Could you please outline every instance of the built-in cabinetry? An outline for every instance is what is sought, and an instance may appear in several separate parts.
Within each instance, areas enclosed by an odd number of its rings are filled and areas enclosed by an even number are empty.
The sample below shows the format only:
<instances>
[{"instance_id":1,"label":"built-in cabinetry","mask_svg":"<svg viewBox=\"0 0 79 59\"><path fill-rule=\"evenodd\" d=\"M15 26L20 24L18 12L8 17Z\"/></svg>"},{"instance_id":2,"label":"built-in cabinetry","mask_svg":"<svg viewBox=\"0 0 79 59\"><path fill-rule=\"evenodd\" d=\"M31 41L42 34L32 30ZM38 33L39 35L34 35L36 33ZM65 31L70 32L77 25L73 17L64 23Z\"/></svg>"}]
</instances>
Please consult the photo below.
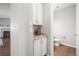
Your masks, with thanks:
<instances>
[{"instance_id":1,"label":"built-in cabinetry","mask_svg":"<svg viewBox=\"0 0 79 59\"><path fill-rule=\"evenodd\" d=\"M42 4L40 3L34 3L33 6L33 24L36 25L42 25Z\"/></svg>"},{"instance_id":2,"label":"built-in cabinetry","mask_svg":"<svg viewBox=\"0 0 79 59\"><path fill-rule=\"evenodd\" d=\"M41 39L35 39L34 42L34 56L41 56L41 42L42 44Z\"/></svg>"},{"instance_id":3,"label":"built-in cabinetry","mask_svg":"<svg viewBox=\"0 0 79 59\"><path fill-rule=\"evenodd\" d=\"M47 41L46 37L41 37L43 38L35 38L34 41L34 56L42 56L46 55L47 51Z\"/></svg>"}]
</instances>

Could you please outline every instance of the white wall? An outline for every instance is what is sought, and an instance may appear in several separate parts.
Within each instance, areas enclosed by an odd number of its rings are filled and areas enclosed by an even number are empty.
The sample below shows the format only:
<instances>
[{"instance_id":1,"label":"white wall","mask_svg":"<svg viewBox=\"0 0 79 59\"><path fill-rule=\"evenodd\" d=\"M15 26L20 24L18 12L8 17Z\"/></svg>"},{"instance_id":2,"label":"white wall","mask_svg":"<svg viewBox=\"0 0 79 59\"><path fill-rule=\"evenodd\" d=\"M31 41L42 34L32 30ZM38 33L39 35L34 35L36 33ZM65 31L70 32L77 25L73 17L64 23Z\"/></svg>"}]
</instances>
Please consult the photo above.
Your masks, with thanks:
<instances>
[{"instance_id":1,"label":"white wall","mask_svg":"<svg viewBox=\"0 0 79 59\"><path fill-rule=\"evenodd\" d=\"M31 33L30 30L32 27L30 27L30 24L29 24L32 19L31 18L31 10L28 9L30 8L31 8L31 4L22 4L18 3L20 4L11 4L11 55L14 56L15 55L16 56L20 56L33 55L33 46L32 33L31 35L32 31ZM30 12L30 13L29 14L29 12ZM28 8L28 7L29 7L29 8Z\"/></svg>"},{"instance_id":2,"label":"white wall","mask_svg":"<svg viewBox=\"0 0 79 59\"><path fill-rule=\"evenodd\" d=\"M47 38L47 42L48 46L47 44L48 54L50 54L50 4L46 3L45 2L42 6L43 9L42 10L43 14L42 12L43 16L42 15L43 21L43 23L42 21L43 25L42 29L44 34L45 34Z\"/></svg>"},{"instance_id":3,"label":"white wall","mask_svg":"<svg viewBox=\"0 0 79 59\"><path fill-rule=\"evenodd\" d=\"M76 55L79 56L79 4L77 2L76 7L76 31L77 35L76 46L77 44L76 49L77 47L76 51Z\"/></svg>"},{"instance_id":4,"label":"white wall","mask_svg":"<svg viewBox=\"0 0 79 59\"><path fill-rule=\"evenodd\" d=\"M33 56L34 54L34 52L33 47L34 49L33 42L34 44L33 39L34 41L33 36L33 8L31 3L30 3L26 6L28 6L28 12L27 16L28 14L29 25L27 33L28 36L27 41L27 56ZM28 23L27 22L27 24L28 24Z\"/></svg>"},{"instance_id":5,"label":"white wall","mask_svg":"<svg viewBox=\"0 0 79 59\"><path fill-rule=\"evenodd\" d=\"M72 6L58 10L54 11L54 36L57 38L61 39L61 43L67 44L68 45L74 47L76 46L76 35L75 37L76 33L76 6L74 6L76 5ZM65 39L64 37L65 35Z\"/></svg>"},{"instance_id":6,"label":"white wall","mask_svg":"<svg viewBox=\"0 0 79 59\"><path fill-rule=\"evenodd\" d=\"M43 16L42 15L43 19L43 25L42 29L44 34L46 34L47 40L47 46L48 54L51 56L55 55L54 54L54 47L53 42L54 44L53 37L53 18L54 14L53 16L54 12L53 14L54 9L53 8L53 4L51 3L52 4L46 3L44 3L42 7L43 7L43 14L42 12Z\"/></svg>"}]
</instances>

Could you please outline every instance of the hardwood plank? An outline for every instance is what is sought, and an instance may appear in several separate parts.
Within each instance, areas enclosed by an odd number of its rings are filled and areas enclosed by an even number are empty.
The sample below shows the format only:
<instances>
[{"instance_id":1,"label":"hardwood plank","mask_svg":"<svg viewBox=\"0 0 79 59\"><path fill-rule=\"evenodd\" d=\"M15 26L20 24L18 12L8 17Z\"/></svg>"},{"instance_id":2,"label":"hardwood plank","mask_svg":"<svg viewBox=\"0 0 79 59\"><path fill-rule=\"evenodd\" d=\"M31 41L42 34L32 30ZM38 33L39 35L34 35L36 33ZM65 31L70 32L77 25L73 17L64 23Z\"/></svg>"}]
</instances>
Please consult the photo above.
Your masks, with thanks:
<instances>
[{"instance_id":1,"label":"hardwood plank","mask_svg":"<svg viewBox=\"0 0 79 59\"><path fill-rule=\"evenodd\" d=\"M10 39L8 38L4 38L3 41L3 46L4 47L0 48L0 56L10 56Z\"/></svg>"},{"instance_id":2,"label":"hardwood plank","mask_svg":"<svg viewBox=\"0 0 79 59\"><path fill-rule=\"evenodd\" d=\"M54 56L76 56L76 49L75 48L63 45L59 45L61 46L56 46L54 52Z\"/></svg>"}]
</instances>

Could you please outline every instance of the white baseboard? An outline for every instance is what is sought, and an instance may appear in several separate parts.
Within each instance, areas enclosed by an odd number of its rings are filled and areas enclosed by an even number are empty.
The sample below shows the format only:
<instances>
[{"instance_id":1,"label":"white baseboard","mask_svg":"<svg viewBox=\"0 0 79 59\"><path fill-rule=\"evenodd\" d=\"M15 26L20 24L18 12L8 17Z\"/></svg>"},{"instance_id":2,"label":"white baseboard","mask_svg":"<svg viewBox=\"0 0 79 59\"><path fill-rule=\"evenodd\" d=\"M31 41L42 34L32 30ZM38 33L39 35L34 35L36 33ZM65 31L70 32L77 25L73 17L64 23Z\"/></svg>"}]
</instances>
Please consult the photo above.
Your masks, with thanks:
<instances>
[{"instance_id":1,"label":"white baseboard","mask_svg":"<svg viewBox=\"0 0 79 59\"><path fill-rule=\"evenodd\" d=\"M71 47L76 48L76 46L70 45L65 43L61 43L61 44Z\"/></svg>"}]
</instances>

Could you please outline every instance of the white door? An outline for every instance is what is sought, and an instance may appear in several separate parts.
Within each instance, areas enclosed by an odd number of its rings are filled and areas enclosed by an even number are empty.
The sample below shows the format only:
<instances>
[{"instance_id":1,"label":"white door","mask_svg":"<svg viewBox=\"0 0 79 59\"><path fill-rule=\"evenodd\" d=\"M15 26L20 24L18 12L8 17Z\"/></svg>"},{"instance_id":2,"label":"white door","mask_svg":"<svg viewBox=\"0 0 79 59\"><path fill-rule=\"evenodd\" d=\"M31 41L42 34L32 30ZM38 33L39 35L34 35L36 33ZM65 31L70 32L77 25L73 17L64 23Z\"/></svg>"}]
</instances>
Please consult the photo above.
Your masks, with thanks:
<instances>
[{"instance_id":1,"label":"white door","mask_svg":"<svg viewBox=\"0 0 79 59\"><path fill-rule=\"evenodd\" d=\"M37 39L35 40L34 41L34 56L41 56L41 39Z\"/></svg>"},{"instance_id":2,"label":"white door","mask_svg":"<svg viewBox=\"0 0 79 59\"><path fill-rule=\"evenodd\" d=\"M42 51L42 56L44 56L47 52L47 38L43 37L45 38L42 38L42 50L41 53Z\"/></svg>"}]
</instances>

